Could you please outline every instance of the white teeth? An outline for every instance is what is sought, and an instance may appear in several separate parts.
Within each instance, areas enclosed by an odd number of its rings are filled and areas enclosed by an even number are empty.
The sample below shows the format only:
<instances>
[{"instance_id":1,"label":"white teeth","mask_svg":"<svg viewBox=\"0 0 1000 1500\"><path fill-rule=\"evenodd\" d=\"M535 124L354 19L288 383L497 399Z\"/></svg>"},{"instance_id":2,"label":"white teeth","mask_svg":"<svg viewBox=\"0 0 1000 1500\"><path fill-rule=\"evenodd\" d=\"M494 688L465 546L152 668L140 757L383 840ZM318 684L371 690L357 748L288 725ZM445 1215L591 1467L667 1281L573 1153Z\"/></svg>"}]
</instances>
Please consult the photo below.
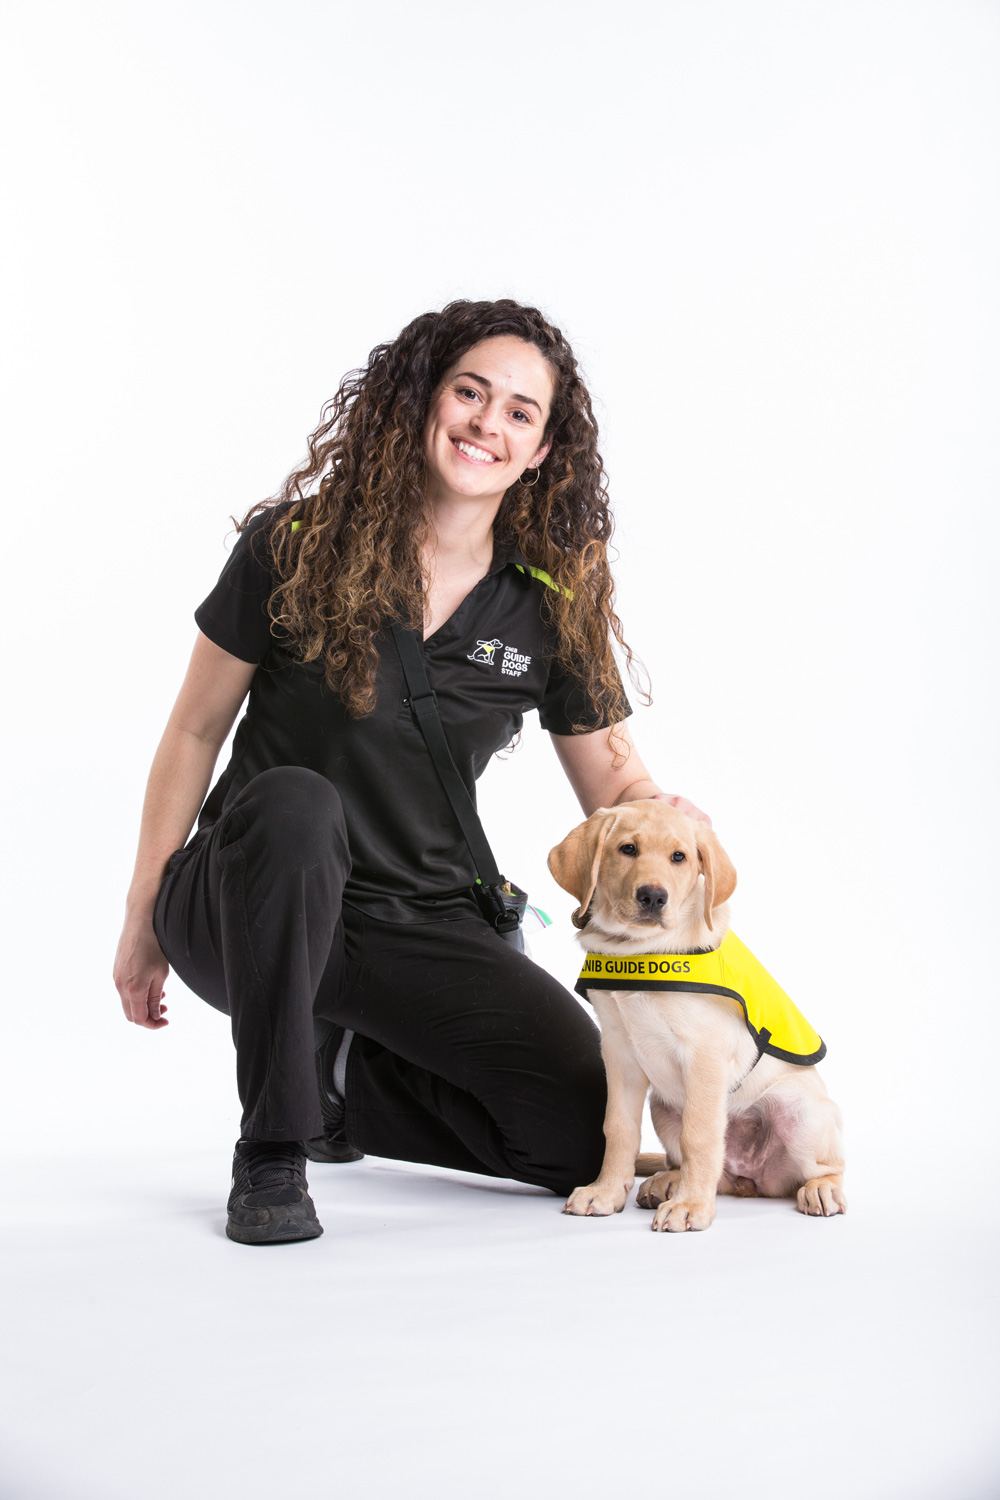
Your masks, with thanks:
<instances>
[{"instance_id":1,"label":"white teeth","mask_svg":"<svg viewBox=\"0 0 1000 1500\"><path fill-rule=\"evenodd\" d=\"M463 441L459 441L455 444L461 451L474 460L482 462L491 462L496 461L493 455L483 450L481 450Z\"/></svg>"}]
</instances>

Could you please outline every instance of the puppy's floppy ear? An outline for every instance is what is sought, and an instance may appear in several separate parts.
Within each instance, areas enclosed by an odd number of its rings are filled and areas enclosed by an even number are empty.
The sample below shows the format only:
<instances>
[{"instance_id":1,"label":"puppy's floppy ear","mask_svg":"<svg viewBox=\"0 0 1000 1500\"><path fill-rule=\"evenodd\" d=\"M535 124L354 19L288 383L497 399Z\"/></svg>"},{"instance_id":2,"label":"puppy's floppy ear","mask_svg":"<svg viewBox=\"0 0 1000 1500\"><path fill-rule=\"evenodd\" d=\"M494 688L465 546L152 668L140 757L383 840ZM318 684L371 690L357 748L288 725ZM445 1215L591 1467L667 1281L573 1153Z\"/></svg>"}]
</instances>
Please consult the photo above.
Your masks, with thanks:
<instances>
[{"instance_id":1,"label":"puppy's floppy ear","mask_svg":"<svg viewBox=\"0 0 1000 1500\"><path fill-rule=\"evenodd\" d=\"M705 823L699 822L695 825L698 853L705 880L705 899L704 918L709 931L713 930L712 912L732 895L737 883L736 871L714 832Z\"/></svg>"},{"instance_id":2,"label":"puppy's floppy ear","mask_svg":"<svg viewBox=\"0 0 1000 1500\"><path fill-rule=\"evenodd\" d=\"M602 854L609 834L617 819L618 810L601 808L573 830L548 856L548 866L557 883L577 899L580 905L572 917L575 926L582 928L586 923L586 913L594 893Z\"/></svg>"}]
</instances>

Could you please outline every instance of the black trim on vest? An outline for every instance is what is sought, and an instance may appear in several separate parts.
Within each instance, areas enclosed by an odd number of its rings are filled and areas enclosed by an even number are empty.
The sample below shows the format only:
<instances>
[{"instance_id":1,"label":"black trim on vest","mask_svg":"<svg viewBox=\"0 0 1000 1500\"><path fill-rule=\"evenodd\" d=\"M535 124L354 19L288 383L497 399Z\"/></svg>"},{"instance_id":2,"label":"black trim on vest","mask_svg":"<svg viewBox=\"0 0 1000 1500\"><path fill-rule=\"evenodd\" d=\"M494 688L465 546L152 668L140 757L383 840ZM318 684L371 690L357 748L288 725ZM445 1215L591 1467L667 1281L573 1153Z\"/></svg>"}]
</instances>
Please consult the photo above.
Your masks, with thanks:
<instances>
[{"instance_id":1,"label":"black trim on vest","mask_svg":"<svg viewBox=\"0 0 1000 1500\"><path fill-rule=\"evenodd\" d=\"M737 992L722 986L693 982L665 980L648 980L643 982L641 989L635 988L630 991L635 993L658 992L704 993L715 994L734 999L742 1008L746 1026L757 1046L758 1058L765 1053L797 1066L809 1066L817 1064L825 1057L827 1050L825 1042L821 1041L819 1049L811 1055L805 1056L790 1053L770 1043L771 1032L764 1027L759 1034L750 1022L744 998ZM588 990L605 991L629 991L629 985L610 979L601 978L590 984L582 978L576 982L575 992L590 1004Z\"/></svg>"}]
</instances>

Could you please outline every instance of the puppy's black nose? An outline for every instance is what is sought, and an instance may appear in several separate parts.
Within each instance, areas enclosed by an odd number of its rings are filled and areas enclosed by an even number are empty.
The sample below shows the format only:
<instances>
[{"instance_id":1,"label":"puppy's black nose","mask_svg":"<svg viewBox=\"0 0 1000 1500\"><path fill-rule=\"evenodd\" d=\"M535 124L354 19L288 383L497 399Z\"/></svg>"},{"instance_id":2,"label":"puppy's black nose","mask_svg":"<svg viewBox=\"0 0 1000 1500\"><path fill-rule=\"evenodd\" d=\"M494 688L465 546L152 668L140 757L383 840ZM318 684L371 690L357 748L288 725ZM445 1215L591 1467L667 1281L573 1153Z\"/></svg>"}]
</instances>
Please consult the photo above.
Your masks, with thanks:
<instances>
[{"instance_id":1,"label":"puppy's black nose","mask_svg":"<svg viewBox=\"0 0 1000 1500\"><path fill-rule=\"evenodd\" d=\"M636 899L638 904L643 911L651 915L656 915L666 906L668 899L668 892L662 887L648 884L639 887L636 892Z\"/></svg>"}]
</instances>

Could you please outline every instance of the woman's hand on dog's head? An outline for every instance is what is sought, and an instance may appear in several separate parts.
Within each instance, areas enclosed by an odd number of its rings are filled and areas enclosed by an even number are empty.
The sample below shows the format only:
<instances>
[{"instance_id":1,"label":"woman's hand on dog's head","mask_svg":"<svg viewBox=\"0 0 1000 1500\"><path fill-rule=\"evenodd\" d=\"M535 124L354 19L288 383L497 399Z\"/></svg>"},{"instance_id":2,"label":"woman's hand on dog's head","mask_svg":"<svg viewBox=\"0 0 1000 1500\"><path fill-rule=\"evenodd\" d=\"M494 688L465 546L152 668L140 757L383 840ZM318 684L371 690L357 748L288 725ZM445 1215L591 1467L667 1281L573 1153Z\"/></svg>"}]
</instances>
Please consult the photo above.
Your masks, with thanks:
<instances>
[{"instance_id":1,"label":"woman's hand on dog's head","mask_svg":"<svg viewBox=\"0 0 1000 1500\"><path fill-rule=\"evenodd\" d=\"M712 825L711 818L688 799L682 796L656 792L650 800L663 800L694 821L706 823L711 829Z\"/></svg>"}]
</instances>

